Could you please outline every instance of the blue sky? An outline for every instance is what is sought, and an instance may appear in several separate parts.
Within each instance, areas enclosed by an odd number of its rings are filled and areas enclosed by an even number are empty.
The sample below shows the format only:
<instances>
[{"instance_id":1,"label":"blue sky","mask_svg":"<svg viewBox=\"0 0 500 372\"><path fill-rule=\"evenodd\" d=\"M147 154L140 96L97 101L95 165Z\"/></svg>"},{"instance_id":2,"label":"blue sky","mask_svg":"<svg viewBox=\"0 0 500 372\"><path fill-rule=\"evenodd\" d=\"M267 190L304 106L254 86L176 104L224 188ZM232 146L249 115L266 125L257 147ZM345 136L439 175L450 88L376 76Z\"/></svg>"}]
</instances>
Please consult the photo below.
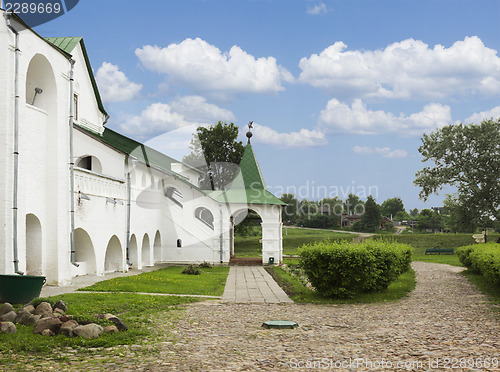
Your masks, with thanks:
<instances>
[{"instance_id":1,"label":"blue sky","mask_svg":"<svg viewBox=\"0 0 500 372\"><path fill-rule=\"evenodd\" d=\"M109 127L152 145L177 158L188 152L187 144L196 126L221 120L234 121L244 131L250 119L256 123L252 142L269 190L277 194L289 191L311 200L337 194L342 198L352 190L364 197L373 192L379 203L390 197L401 196L407 209L441 206L444 192L424 203L418 198L419 189L413 186L414 173L423 167L418 150L422 134L455 122L480 122L483 117L500 116L500 1L422 0L338 0L260 0L152 1L82 0L68 14L34 29L43 36L83 36L106 108L110 114Z\"/></svg>"}]
</instances>

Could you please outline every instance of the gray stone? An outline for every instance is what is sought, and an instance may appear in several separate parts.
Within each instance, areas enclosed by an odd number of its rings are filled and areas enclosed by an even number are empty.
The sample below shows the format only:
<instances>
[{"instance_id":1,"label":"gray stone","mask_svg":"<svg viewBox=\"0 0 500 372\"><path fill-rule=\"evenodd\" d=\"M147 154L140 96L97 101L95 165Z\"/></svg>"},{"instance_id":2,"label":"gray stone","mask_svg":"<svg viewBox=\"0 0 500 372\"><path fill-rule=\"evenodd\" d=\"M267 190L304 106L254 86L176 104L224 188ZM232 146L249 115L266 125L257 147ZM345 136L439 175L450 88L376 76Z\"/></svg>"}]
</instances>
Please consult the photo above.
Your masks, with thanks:
<instances>
[{"instance_id":1,"label":"gray stone","mask_svg":"<svg viewBox=\"0 0 500 372\"><path fill-rule=\"evenodd\" d=\"M0 322L0 333L11 334L16 332L17 330L17 329L14 323L10 322Z\"/></svg>"},{"instance_id":2,"label":"gray stone","mask_svg":"<svg viewBox=\"0 0 500 372\"><path fill-rule=\"evenodd\" d=\"M127 325L120 319L116 317L112 317L108 319L109 321L113 322L115 326L116 326L119 331L127 331L128 329Z\"/></svg>"},{"instance_id":3,"label":"gray stone","mask_svg":"<svg viewBox=\"0 0 500 372\"><path fill-rule=\"evenodd\" d=\"M54 310L57 309L59 309L63 311L63 312L67 312L68 310L68 308L64 301L60 300L56 302L54 306Z\"/></svg>"},{"instance_id":4,"label":"gray stone","mask_svg":"<svg viewBox=\"0 0 500 372\"><path fill-rule=\"evenodd\" d=\"M104 331L102 327L101 326L94 323L89 323L91 324L77 326L73 330L73 334L84 338L89 338L93 339L98 338L100 334Z\"/></svg>"},{"instance_id":5,"label":"gray stone","mask_svg":"<svg viewBox=\"0 0 500 372\"><path fill-rule=\"evenodd\" d=\"M47 314L52 314L52 306L47 302L42 302L36 307L35 312L35 314L38 315L42 315L42 317Z\"/></svg>"},{"instance_id":6,"label":"gray stone","mask_svg":"<svg viewBox=\"0 0 500 372\"><path fill-rule=\"evenodd\" d=\"M114 325L111 325L103 327L104 331L104 333L115 333L119 332L118 328Z\"/></svg>"},{"instance_id":7,"label":"gray stone","mask_svg":"<svg viewBox=\"0 0 500 372\"><path fill-rule=\"evenodd\" d=\"M66 314L65 313L65 311L59 308L56 308L53 310L53 314L57 316L62 315Z\"/></svg>"},{"instance_id":8,"label":"gray stone","mask_svg":"<svg viewBox=\"0 0 500 372\"><path fill-rule=\"evenodd\" d=\"M17 314L17 316L15 320L16 323L24 325L35 324L35 316L31 313L23 309L21 309Z\"/></svg>"},{"instance_id":9,"label":"gray stone","mask_svg":"<svg viewBox=\"0 0 500 372\"><path fill-rule=\"evenodd\" d=\"M62 323L61 322L58 318L41 318L36 322L35 327L33 332L36 334L40 334L42 333L44 329L51 329L55 334L58 331Z\"/></svg>"},{"instance_id":10,"label":"gray stone","mask_svg":"<svg viewBox=\"0 0 500 372\"><path fill-rule=\"evenodd\" d=\"M61 325L60 329L60 333L61 333L69 337L72 337L73 335L73 329L80 325L74 320L68 320Z\"/></svg>"},{"instance_id":11,"label":"gray stone","mask_svg":"<svg viewBox=\"0 0 500 372\"><path fill-rule=\"evenodd\" d=\"M50 329L44 329L41 334L43 336L50 336L54 335L54 332Z\"/></svg>"},{"instance_id":12,"label":"gray stone","mask_svg":"<svg viewBox=\"0 0 500 372\"><path fill-rule=\"evenodd\" d=\"M35 309L35 308L32 304L28 304L24 306L23 306L22 310L26 311L30 313L34 313Z\"/></svg>"},{"instance_id":13,"label":"gray stone","mask_svg":"<svg viewBox=\"0 0 500 372\"><path fill-rule=\"evenodd\" d=\"M4 302L0 308L0 316L4 315L14 310L13 306L9 303L6 302L5 304Z\"/></svg>"},{"instance_id":14,"label":"gray stone","mask_svg":"<svg viewBox=\"0 0 500 372\"><path fill-rule=\"evenodd\" d=\"M9 322L15 322L17 315L15 311L11 311L1 316L0 317L0 321Z\"/></svg>"}]
</instances>

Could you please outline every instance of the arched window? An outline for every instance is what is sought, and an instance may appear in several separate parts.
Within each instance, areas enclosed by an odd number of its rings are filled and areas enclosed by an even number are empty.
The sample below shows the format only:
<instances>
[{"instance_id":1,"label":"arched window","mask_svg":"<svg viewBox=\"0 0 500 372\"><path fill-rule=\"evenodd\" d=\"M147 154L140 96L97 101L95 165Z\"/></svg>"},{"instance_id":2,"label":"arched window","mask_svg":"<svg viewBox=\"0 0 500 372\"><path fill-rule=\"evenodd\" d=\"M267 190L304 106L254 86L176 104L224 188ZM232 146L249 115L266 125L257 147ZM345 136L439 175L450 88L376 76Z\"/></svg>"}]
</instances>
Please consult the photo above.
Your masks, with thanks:
<instances>
[{"instance_id":1,"label":"arched window","mask_svg":"<svg viewBox=\"0 0 500 372\"><path fill-rule=\"evenodd\" d=\"M166 197L171 200L176 204L182 208L183 206L180 201L179 199L182 199L182 193L179 191L174 187L166 187L164 193L165 197Z\"/></svg>"},{"instance_id":2,"label":"arched window","mask_svg":"<svg viewBox=\"0 0 500 372\"><path fill-rule=\"evenodd\" d=\"M182 240L181 239L177 239L177 248L181 248L182 246Z\"/></svg>"},{"instance_id":3,"label":"arched window","mask_svg":"<svg viewBox=\"0 0 500 372\"><path fill-rule=\"evenodd\" d=\"M211 211L208 209L204 207L198 207L195 211L195 217L204 223L213 230L214 228L214 217Z\"/></svg>"},{"instance_id":4,"label":"arched window","mask_svg":"<svg viewBox=\"0 0 500 372\"><path fill-rule=\"evenodd\" d=\"M76 163L76 166L80 168L86 169L92 171L96 173L102 173L102 166L98 158L97 158L93 156L86 156L79 158Z\"/></svg>"}]
</instances>

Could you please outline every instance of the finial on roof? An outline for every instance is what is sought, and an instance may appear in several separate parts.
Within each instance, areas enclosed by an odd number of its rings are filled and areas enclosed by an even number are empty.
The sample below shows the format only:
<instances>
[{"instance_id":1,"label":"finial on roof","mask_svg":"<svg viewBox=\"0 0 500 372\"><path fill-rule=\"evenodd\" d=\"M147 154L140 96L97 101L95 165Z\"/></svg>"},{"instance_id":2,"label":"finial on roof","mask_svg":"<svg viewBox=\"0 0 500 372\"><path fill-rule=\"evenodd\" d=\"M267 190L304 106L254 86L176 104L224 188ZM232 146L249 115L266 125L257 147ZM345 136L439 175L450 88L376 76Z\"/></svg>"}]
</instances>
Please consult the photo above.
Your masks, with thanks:
<instances>
[{"instance_id":1,"label":"finial on roof","mask_svg":"<svg viewBox=\"0 0 500 372\"><path fill-rule=\"evenodd\" d=\"M248 125L249 130L248 131L246 134L247 139L248 137L248 143L246 144L250 144L250 140L253 134L252 135L251 129L253 129L253 121L250 121Z\"/></svg>"}]
</instances>

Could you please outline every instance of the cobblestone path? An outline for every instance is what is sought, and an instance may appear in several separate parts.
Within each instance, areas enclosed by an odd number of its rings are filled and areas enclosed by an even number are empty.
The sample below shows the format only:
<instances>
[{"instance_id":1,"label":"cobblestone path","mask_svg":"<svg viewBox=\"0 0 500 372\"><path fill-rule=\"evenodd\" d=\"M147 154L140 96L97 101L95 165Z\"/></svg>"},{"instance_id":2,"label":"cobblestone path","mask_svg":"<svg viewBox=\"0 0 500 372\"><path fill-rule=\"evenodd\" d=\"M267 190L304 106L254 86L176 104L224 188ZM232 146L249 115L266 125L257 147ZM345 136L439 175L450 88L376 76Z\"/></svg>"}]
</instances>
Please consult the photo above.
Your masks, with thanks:
<instances>
[{"instance_id":1,"label":"cobblestone path","mask_svg":"<svg viewBox=\"0 0 500 372\"><path fill-rule=\"evenodd\" d=\"M415 262L414 267L417 273L418 286L408 297L396 302L375 304L333 305L271 304L240 304L217 301L204 301L187 306L174 321L156 321L169 337L153 343L105 351L96 350L96 354L85 358L74 356L65 361L36 360L36 366L26 362L25 370L48 370L50 366L57 370L182 371L258 371L293 370L297 367L339 370L379 371L396 370L432 371L439 370L463 370L459 367L475 367L469 370L500 370L492 365L494 358L500 358L500 314L459 272L461 268L438 264ZM267 320L294 320L300 327L293 330L265 330L260 325Z\"/></svg>"}]
</instances>

